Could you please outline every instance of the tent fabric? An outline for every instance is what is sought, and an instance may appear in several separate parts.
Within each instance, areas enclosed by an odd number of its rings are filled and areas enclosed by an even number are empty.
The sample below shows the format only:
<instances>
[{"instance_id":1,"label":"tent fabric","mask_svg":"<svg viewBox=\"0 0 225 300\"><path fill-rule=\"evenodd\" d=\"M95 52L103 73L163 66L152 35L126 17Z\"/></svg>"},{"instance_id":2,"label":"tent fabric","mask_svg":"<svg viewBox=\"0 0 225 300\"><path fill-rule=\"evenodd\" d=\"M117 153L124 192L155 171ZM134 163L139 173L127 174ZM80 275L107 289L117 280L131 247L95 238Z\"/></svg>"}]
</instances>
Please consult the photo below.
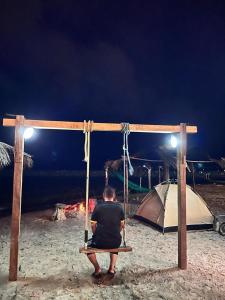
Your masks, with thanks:
<instances>
[{"instance_id":1,"label":"tent fabric","mask_svg":"<svg viewBox=\"0 0 225 300\"><path fill-rule=\"evenodd\" d=\"M177 191L178 187L177 184L170 183L162 183L156 186L154 190L146 195L141 204L137 210L135 217L149 223L154 226L164 231L172 231L177 230L178 222L178 200ZM213 216L209 210L205 202L201 197L201 196L194 192L191 187L187 185L186 188L186 206L187 228L190 229L211 228L213 223Z\"/></svg>"}]
</instances>

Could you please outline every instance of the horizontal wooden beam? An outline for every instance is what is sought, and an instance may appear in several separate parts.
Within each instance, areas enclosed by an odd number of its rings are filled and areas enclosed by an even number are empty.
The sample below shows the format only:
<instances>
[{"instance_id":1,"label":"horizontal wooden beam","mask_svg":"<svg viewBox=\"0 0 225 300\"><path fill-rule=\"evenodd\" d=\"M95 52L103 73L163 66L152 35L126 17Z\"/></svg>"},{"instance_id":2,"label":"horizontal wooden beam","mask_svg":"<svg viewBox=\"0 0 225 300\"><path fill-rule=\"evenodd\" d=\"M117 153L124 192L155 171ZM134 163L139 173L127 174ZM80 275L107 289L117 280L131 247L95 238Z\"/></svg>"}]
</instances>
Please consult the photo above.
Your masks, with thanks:
<instances>
[{"instance_id":1,"label":"horizontal wooden beam","mask_svg":"<svg viewBox=\"0 0 225 300\"><path fill-rule=\"evenodd\" d=\"M57 121L35 120L24 119L23 126L27 127L31 127L41 129L50 129L67 130L71 130L84 131L84 122L79 122ZM130 132L154 133L176 133L180 132L180 125L156 125L134 124L129 124L129 128ZM92 127L92 131L105 131L120 132L122 128L121 123L97 123L93 122ZM14 127L16 124L16 120L12 119L4 118L3 121L3 126ZM197 126L187 126L187 133L197 133Z\"/></svg>"}]
</instances>

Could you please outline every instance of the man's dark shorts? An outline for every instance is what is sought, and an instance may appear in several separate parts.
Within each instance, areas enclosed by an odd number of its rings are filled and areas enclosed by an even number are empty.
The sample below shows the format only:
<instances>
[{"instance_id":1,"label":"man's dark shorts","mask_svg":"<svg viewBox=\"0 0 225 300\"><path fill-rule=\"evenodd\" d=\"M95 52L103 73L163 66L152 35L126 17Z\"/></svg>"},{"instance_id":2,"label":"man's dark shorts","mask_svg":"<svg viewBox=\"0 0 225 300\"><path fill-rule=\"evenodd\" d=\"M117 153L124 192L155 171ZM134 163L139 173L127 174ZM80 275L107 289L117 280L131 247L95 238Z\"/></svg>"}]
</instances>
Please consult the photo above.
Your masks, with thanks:
<instances>
[{"instance_id":1,"label":"man's dark shorts","mask_svg":"<svg viewBox=\"0 0 225 300\"><path fill-rule=\"evenodd\" d=\"M110 249L119 248L121 243L121 242L118 244L119 243L115 244L115 243L110 245L106 245L108 246L107 248L105 244L103 245L95 243L94 239L92 238L88 240L88 247L90 248L105 249ZM117 254L118 256L118 252L109 252L113 254Z\"/></svg>"}]
</instances>

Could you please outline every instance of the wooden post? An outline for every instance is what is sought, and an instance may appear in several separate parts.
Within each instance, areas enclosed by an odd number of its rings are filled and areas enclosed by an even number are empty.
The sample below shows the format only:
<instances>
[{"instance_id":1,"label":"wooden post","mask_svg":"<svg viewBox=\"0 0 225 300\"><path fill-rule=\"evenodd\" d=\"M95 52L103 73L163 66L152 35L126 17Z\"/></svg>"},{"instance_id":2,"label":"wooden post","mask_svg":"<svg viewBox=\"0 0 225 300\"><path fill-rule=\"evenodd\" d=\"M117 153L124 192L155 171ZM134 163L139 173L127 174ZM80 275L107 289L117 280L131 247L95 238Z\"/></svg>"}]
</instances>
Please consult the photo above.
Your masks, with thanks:
<instances>
[{"instance_id":1,"label":"wooden post","mask_svg":"<svg viewBox=\"0 0 225 300\"><path fill-rule=\"evenodd\" d=\"M187 269L187 236L186 213L186 147L187 141L186 128L186 124L182 123L180 125L180 142L178 148L177 159L178 167L177 165L178 195L178 267L181 269Z\"/></svg>"},{"instance_id":2,"label":"wooden post","mask_svg":"<svg viewBox=\"0 0 225 300\"><path fill-rule=\"evenodd\" d=\"M150 166L148 169L148 187L150 191L151 189L151 174L152 170Z\"/></svg>"},{"instance_id":3,"label":"wooden post","mask_svg":"<svg viewBox=\"0 0 225 300\"><path fill-rule=\"evenodd\" d=\"M16 119L15 134L14 157L14 168L13 191L13 203L12 210L11 233L10 255L9 278L10 281L16 281L17 279L18 264L19 244L20 229L21 209L22 184L23 170L23 163L24 143L23 128L24 116L17 116Z\"/></svg>"},{"instance_id":4,"label":"wooden post","mask_svg":"<svg viewBox=\"0 0 225 300\"><path fill-rule=\"evenodd\" d=\"M163 172L163 181L169 181L170 177L169 171L169 167L168 163L164 161Z\"/></svg>"},{"instance_id":5,"label":"wooden post","mask_svg":"<svg viewBox=\"0 0 225 300\"><path fill-rule=\"evenodd\" d=\"M162 166L158 166L158 184L162 183L161 182L161 174Z\"/></svg>"},{"instance_id":6,"label":"wooden post","mask_svg":"<svg viewBox=\"0 0 225 300\"><path fill-rule=\"evenodd\" d=\"M142 187L142 177L140 175L139 182L139 186L141 190Z\"/></svg>"}]
</instances>

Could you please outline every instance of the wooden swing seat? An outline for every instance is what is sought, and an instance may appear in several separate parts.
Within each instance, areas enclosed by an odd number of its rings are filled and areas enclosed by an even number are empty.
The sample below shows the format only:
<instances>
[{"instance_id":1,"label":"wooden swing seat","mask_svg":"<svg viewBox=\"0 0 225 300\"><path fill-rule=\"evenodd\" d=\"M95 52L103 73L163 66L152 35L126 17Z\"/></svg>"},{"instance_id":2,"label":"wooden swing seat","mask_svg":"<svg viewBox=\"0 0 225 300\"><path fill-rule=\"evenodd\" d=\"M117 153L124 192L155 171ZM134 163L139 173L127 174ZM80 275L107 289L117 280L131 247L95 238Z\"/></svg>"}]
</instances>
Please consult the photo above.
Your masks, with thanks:
<instances>
[{"instance_id":1,"label":"wooden swing seat","mask_svg":"<svg viewBox=\"0 0 225 300\"><path fill-rule=\"evenodd\" d=\"M127 247L122 247L110 249L105 249L93 248L89 248L85 249L84 247L81 247L79 250L80 253L88 254L95 253L114 252L131 252L132 250L133 249L129 246L125 246Z\"/></svg>"}]
</instances>

